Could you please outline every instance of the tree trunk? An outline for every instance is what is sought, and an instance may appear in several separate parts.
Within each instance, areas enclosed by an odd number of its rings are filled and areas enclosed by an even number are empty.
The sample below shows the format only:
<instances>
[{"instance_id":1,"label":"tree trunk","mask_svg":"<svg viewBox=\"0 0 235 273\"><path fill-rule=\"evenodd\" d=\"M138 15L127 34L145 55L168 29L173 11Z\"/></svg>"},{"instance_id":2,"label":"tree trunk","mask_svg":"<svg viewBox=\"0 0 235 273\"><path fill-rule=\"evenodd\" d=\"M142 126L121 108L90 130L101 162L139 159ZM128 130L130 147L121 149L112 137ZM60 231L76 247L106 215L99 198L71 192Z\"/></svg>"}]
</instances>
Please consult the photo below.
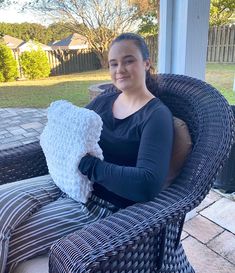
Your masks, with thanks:
<instances>
[{"instance_id":1,"label":"tree trunk","mask_svg":"<svg viewBox=\"0 0 235 273\"><path fill-rule=\"evenodd\" d=\"M106 69L108 68L108 51L104 51L106 52L96 52L97 55L101 65L101 68Z\"/></svg>"}]
</instances>

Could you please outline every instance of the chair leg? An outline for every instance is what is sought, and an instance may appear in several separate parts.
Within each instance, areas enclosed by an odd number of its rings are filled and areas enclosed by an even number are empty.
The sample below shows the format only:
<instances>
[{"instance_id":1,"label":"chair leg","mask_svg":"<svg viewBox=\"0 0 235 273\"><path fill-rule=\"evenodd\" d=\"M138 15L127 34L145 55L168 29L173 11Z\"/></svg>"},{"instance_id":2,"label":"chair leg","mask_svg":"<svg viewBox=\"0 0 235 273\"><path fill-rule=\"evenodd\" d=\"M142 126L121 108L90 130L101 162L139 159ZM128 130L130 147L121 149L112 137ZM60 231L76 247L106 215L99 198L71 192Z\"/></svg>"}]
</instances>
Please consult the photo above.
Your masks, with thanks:
<instances>
[{"instance_id":1,"label":"chair leg","mask_svg":"<svg viewBox=\"0 0 235 273\"><path fill-rule=\"evenodd\" d=\"M162 268L156 273L195 273L194 269L193 268L190 264L185 253L181 243L179 243L178 248L172 253L167 253L162 265Z\"/></svg>"},{"instance_id":2,"label":"chair leg","mask_svg":"<svg viewBox=\"0 0 235 273\"><path fill-rule=\"evenodd\" d=\"M163 229L161 234L163 241L160 248L161 252L159 258L159 262L157 265L158 270L157 273L195 273L194 269L193 269L188 260L183 248L180 240L181 234L183 227L184 221L184 217L183 217L175 222L168 225Z\"/></svg>"}]
</instances>

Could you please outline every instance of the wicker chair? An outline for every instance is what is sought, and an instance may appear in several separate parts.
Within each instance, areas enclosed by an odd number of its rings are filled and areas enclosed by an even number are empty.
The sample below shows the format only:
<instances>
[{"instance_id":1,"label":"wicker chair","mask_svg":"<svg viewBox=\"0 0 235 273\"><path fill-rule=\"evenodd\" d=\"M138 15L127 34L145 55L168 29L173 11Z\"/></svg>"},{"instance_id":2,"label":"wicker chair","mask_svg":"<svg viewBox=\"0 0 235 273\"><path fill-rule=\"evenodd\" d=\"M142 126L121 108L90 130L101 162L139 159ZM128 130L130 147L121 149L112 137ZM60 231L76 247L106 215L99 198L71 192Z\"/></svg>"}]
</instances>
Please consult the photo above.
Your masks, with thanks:
<instances>
[{"instance_id":1,"label":"wicker chair","mask_svg":"<svg viewBox=\"0 0 235 273\"><path fill-rule=\"evenodd\" d=\"M156 86L160 91L160 98L171 110L174 115L184 120L188 125L193 143L193 149L183 169L172 185L163 191L154 201L143 204L136 204L120 211L111 216L99 221L61 239L54 244L51 249L49 267L51 273L82 272L109 273L122 272L150 273L154 272L163 273L193 273L194 271L188 261L181 244L180 237L186 213L199 205L201 201L205 198L230 152L231 147L234 141L234 119L231 109L223 97L212 87L204 82L185 76L160 74L156 82ZM47 174L45 159L38 143L33 143L14 149L6 150L1 154L0 163L1 170L0 183L4 183L40 175Z\"/></svg>"}]
</instances>

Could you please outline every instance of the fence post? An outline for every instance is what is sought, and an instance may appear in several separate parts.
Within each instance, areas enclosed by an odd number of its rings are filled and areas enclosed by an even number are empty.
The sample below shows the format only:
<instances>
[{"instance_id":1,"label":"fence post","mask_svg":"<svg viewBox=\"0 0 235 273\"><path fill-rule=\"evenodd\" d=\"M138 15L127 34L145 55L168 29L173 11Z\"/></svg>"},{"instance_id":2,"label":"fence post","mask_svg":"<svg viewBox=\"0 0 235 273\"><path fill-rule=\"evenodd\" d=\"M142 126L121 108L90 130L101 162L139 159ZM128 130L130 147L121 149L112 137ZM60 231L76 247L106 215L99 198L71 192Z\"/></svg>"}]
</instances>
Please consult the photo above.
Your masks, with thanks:
<instances>
[{"instance_id":1,"label":"fence post","mask_svg":"<svg viewBox=\"0 0 235 273\"><path fill-rule=\"evenodd\" d=\"M215 26L210 28L209 30L208 37L207 58L207 62L211 62L230 63L234 63L235 61L235 25L231 25L233 26L221 26L219 27Z\"/></svg>"}]
</instances>

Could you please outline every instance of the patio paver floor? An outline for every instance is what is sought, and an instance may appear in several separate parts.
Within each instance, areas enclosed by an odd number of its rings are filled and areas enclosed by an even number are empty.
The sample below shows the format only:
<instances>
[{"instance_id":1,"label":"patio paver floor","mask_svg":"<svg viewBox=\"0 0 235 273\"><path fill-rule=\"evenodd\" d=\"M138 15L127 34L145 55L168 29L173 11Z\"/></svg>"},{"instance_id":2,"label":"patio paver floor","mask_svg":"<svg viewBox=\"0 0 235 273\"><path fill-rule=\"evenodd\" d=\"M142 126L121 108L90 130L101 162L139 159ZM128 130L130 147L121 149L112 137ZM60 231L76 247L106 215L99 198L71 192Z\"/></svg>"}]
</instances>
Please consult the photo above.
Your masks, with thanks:
<instances>
[{"instance_id":1,"label":"patio paver floor","mask_svg":"<svg viewBox=\"0 0 235 273\"><path fill-rule=\"evenodd\" d=\"M202 202L193 212L194 216L187 221L184 226L184 232L182 233L181 240L189 260L194 268L196 273L235 273L235 232L228 230L235 227L235 202L232 200L224 197L216 192L212 189Z\"/></svg>"}]
</instances>

